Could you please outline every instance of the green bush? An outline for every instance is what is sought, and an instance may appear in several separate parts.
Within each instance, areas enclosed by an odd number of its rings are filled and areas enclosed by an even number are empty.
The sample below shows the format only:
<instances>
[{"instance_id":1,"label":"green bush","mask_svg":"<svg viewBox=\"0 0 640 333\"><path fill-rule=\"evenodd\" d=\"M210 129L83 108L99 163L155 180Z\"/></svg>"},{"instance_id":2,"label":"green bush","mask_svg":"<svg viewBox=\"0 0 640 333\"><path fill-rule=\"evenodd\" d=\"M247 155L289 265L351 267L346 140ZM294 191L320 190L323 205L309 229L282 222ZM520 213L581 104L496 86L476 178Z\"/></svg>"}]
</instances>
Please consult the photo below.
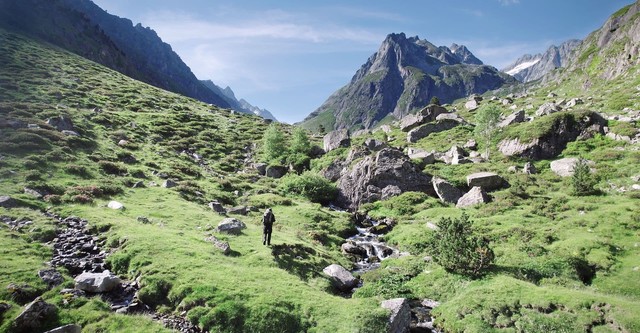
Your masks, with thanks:
<instances>
[{"instance_id":1,"label":"green bush","mask_svg":"<svg viewBox=\"0 0 640 333\"><path fill-rule=\"evenodd\" d=\"M105 173L115 175L123 175L127 173L127 167L119 163L116 163L102 160L98 162L98 163L100 167Z\"/></svg>"},{"instance_id":2,"label":"green bush","mask_svg":"<svg viewBox=\"0 0 640 333\"><path fill-rule=\"evenodd\" d=\"M290 174L282 178L282 180L279 189L286 193L292 193L304 196L311 201L324 204L334 200L337 194L337 189L335 185L323 177L313 172L307 171L300 175L294 175Z\"/></svg>"},{"instance_id":3,"label":"green bush","mask_svg":"<svg viewBox=\"0 0 640 333\"><path fill-rule=\"evenodd\" d=\"M460 218L441 218L437 224L438 230L430 241L434 261L442 266L448 271L473 277L478 277L486 273L487 269L492 265L495 258L493 251L489 246L489 239L474 234L472 223L464 213Z\"/></svg>"},{"instance_id":4,"label":"green bush","mask_svg":"<svg viewBox=\"0 0 640 333\"><path fill-rule=\"evenodd\" d=\"M595 186L598 180L596 176L592 174L589 166L585 160L580 157L574 166L573 171L572 182L573 194L579 196L583 196L592 194L596 193Z\"/></svg>"},{"instance_id":5,"label":"green bush","mask_svg":"<svg viewBox=\"0 0 640 333\"><path fill-rule=\"evenodd\" d=\"M168 303L167 297L170 291L172 286L170 282L164 279L160 278L155 278L144 281L144 286L139 290L138 295L140 299L143 303L152 307L155 307L162 304Z\"/></svg>"}]
</instances>

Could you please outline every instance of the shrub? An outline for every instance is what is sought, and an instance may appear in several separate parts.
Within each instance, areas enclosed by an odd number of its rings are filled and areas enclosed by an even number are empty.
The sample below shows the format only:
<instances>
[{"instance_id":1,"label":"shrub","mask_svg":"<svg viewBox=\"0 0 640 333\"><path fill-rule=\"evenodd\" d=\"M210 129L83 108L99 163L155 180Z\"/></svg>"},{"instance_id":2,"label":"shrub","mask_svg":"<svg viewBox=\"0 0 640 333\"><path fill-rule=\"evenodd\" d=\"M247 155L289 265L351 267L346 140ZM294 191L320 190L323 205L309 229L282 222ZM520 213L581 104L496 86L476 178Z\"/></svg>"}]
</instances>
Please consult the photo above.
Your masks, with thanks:
<instances>
[{"instance_id":1,"label":"shrub","mask_svg":"<svg viewBox=\"0 0 640 333\"><path fill-rule=\"evenodd\" d=\"M328 203L336 197L337 193L337 189L335 185L323 177L315 173L309 171L299 175L288 175L283 178L279 187L283 192L299 194L313 202L322 203Z\"/></svg>"},{"instance_id":2,"label":"shrub","mask_svg":"<svg viewBox=\"0 0 640 333\"><path fill-rule=\"evenodd\" d=\"M286 147L284 135L278 128L276 124L271 124L266 130L262 139L262 152L263 160L268 163L275 161L281 162L286 152Z\"/></svg>"},{"instance_id":3,"label":"shrub","mask_svg":"<svg viewBox=\"0 0 640 333\"><path fill-rule=\"evenodd\" d=\"M478 277L484 274L488 268L492 265L495 258L493 251L489 246L489 239L474 234L472 223L464 213L460 218L441 218L437 224L439 230L434 235L429 244L433 251L433 257L434 261L442 266L448 271L473 277Z\"/></svg>"},{"instance_id":4,"label":"shrub","mask_svg":"<svg viewBox=\"0 0 640 333\"><path fill-rule=\"evenodd\" d=\"M170 282L160 278L154 278L146 281L144 286L140 289L138 294L140 299L143 303L153 307L163 304L167 303L168 301L167 297L172 286Z\"/></svg>"},{"instance_id":5,"label":"shrub","mask_svg":"<svg viewBox=\"0 0 640 333\"><path fill-rule=\"evenodd\" d=\"M67 173L77 175L84 178L89 178L92 176L91 175L85 166L72 164L70 164L65 166L65 170Z\"/></svg>"},{"instance_id":6,"label":"shrub","mask_svg":"<svg viewBox=\"0 0 640 333\"><path fill-rule=\"evenodd\" d=\"M123 175L127 173L127 169L124 165L117 163L102 160L98 162L99 165L104 172L108 174L119 175Z\"/></svg>"},{"instance_id":7,"label":"shrub","mask_svg":"<svg viewBox=\"0 0 640 333\"><path fill-rule=\"evenodd\" d=\"M596 176L592 174L589 166L585 160L580 157L574 166L573 171L574 172L571 181L572 181L573 193L578 196L583 196L587 195L594 194L596 191L594 187L598 180Z\"/></svg>"}]
</instances>

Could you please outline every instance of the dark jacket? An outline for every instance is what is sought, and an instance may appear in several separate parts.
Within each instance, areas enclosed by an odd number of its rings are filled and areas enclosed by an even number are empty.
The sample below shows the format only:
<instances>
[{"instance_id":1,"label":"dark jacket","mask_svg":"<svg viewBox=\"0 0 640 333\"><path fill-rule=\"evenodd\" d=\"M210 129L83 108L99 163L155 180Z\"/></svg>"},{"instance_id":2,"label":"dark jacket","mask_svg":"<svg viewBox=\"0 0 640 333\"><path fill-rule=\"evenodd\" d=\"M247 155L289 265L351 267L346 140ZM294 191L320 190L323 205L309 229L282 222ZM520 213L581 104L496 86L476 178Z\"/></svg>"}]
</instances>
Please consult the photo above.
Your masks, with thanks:
<instances>
[{"instance_id":1,"label":"dark jacket","mask_svg":"<svg viewBox=\"0 0 640 333\"><path fill-rule=\"evenodd\" d=\"M265 213L263 216L262 223L265 230L269 230L270 231L274 222L276 221L275 217L273 213Z\"/></svg>"}]
</instances>

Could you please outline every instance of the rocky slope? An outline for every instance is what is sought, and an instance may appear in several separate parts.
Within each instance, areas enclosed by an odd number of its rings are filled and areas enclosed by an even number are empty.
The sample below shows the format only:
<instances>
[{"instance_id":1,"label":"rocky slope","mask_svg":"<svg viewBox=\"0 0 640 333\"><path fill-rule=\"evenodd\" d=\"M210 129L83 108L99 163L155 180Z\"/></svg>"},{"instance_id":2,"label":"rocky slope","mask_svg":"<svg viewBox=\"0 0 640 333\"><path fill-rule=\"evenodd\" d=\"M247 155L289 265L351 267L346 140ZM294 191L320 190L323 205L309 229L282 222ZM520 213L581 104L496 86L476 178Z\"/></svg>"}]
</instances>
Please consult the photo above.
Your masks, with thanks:
<instances>
[{"instance_id":1,"label":"rocky slope","mask_svg":"<svg viewBox=\"0 0 640 333\"><path fill-rule=\"evenodd\" d=\"M0 26L7 29L29 34L47 41L141 81L174 92L222 107L231 107L225 99L204 86L195 76L189 68L171 48L171 46L163 42L152 29L146 28L139 24L134 26L130 20L109 14L89 0L57 0L53 1L33 0L18 1L0 0Z\"/></svg>"},{"instance_id":2,"label":"rocky slope","mask_svg":"<svg viewBox=\"0 0 640 333\"><path fill-rule=\"evenodd\" d=\"M442 46L438 47L427 41L414 37L407 38L404 33L388 35L380 47L354 75L351 82L334 93L316 110L305 119L301 125L315 131L321 126L327 130L336 129L344 129L370 128L386 117L400 118L428 104L432 97L438 97L442 103L447 103L461 97L476 93L481 93L514 82L514 79L490 66L483 65L466 47L454 44L450 48Z\"/></svg>"},{"instance_id":3,"label":"rocky slope","mask_svg":"<svg viewBox=\"0 0 640 333\"><path fill-rule=\"evenodd\" d=\"M524 55L508 66L502 69L502 71L514 77L521 82L528 82L537 80L553 70L557 68L566 66L573 50L580 46L581 40L570 40L563 43L558 46L552 45L545 53L533 55L529 54Z\"/></svg>"},{"instance_id":4,"label":"rocky slope","mask_svg":"<svg viewBox=\"0 0 640 333\"><path fill-rule=\"evenodd\" d=\"M230 104L231 108L237 111L245 113L253 114L261 117L265 119L278 120L268 110L260 108L251 104L243 99L238 100L235 95L235 94L231 88L227 86L227 87L223 89L210 80L202 80L201 82L207 87L215 92L219 95L224 97L226 101Z\"/></svg>"}]
</instances>

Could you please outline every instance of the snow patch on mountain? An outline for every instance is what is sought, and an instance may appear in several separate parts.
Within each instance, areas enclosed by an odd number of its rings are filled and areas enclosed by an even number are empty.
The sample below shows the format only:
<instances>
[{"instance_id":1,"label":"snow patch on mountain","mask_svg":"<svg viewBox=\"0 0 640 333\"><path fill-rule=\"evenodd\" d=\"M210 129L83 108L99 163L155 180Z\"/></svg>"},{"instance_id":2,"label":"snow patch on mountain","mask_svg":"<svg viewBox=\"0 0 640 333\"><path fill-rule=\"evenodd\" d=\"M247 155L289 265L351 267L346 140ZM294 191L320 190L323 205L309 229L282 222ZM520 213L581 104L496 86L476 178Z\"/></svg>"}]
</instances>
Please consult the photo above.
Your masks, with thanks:
<instances>
[{"instance_id":1,"label":"snow patch on mountain","mask_svg":"<svg viewBox=\"0 0 640 333\"><path fill-rule=\"evenodd\" d=\"M540 61L540 58L525 62L524 62L507 71L506 73L510 75L514 75L519 72L536 64Z\"/></svg>"}]
</instances>

